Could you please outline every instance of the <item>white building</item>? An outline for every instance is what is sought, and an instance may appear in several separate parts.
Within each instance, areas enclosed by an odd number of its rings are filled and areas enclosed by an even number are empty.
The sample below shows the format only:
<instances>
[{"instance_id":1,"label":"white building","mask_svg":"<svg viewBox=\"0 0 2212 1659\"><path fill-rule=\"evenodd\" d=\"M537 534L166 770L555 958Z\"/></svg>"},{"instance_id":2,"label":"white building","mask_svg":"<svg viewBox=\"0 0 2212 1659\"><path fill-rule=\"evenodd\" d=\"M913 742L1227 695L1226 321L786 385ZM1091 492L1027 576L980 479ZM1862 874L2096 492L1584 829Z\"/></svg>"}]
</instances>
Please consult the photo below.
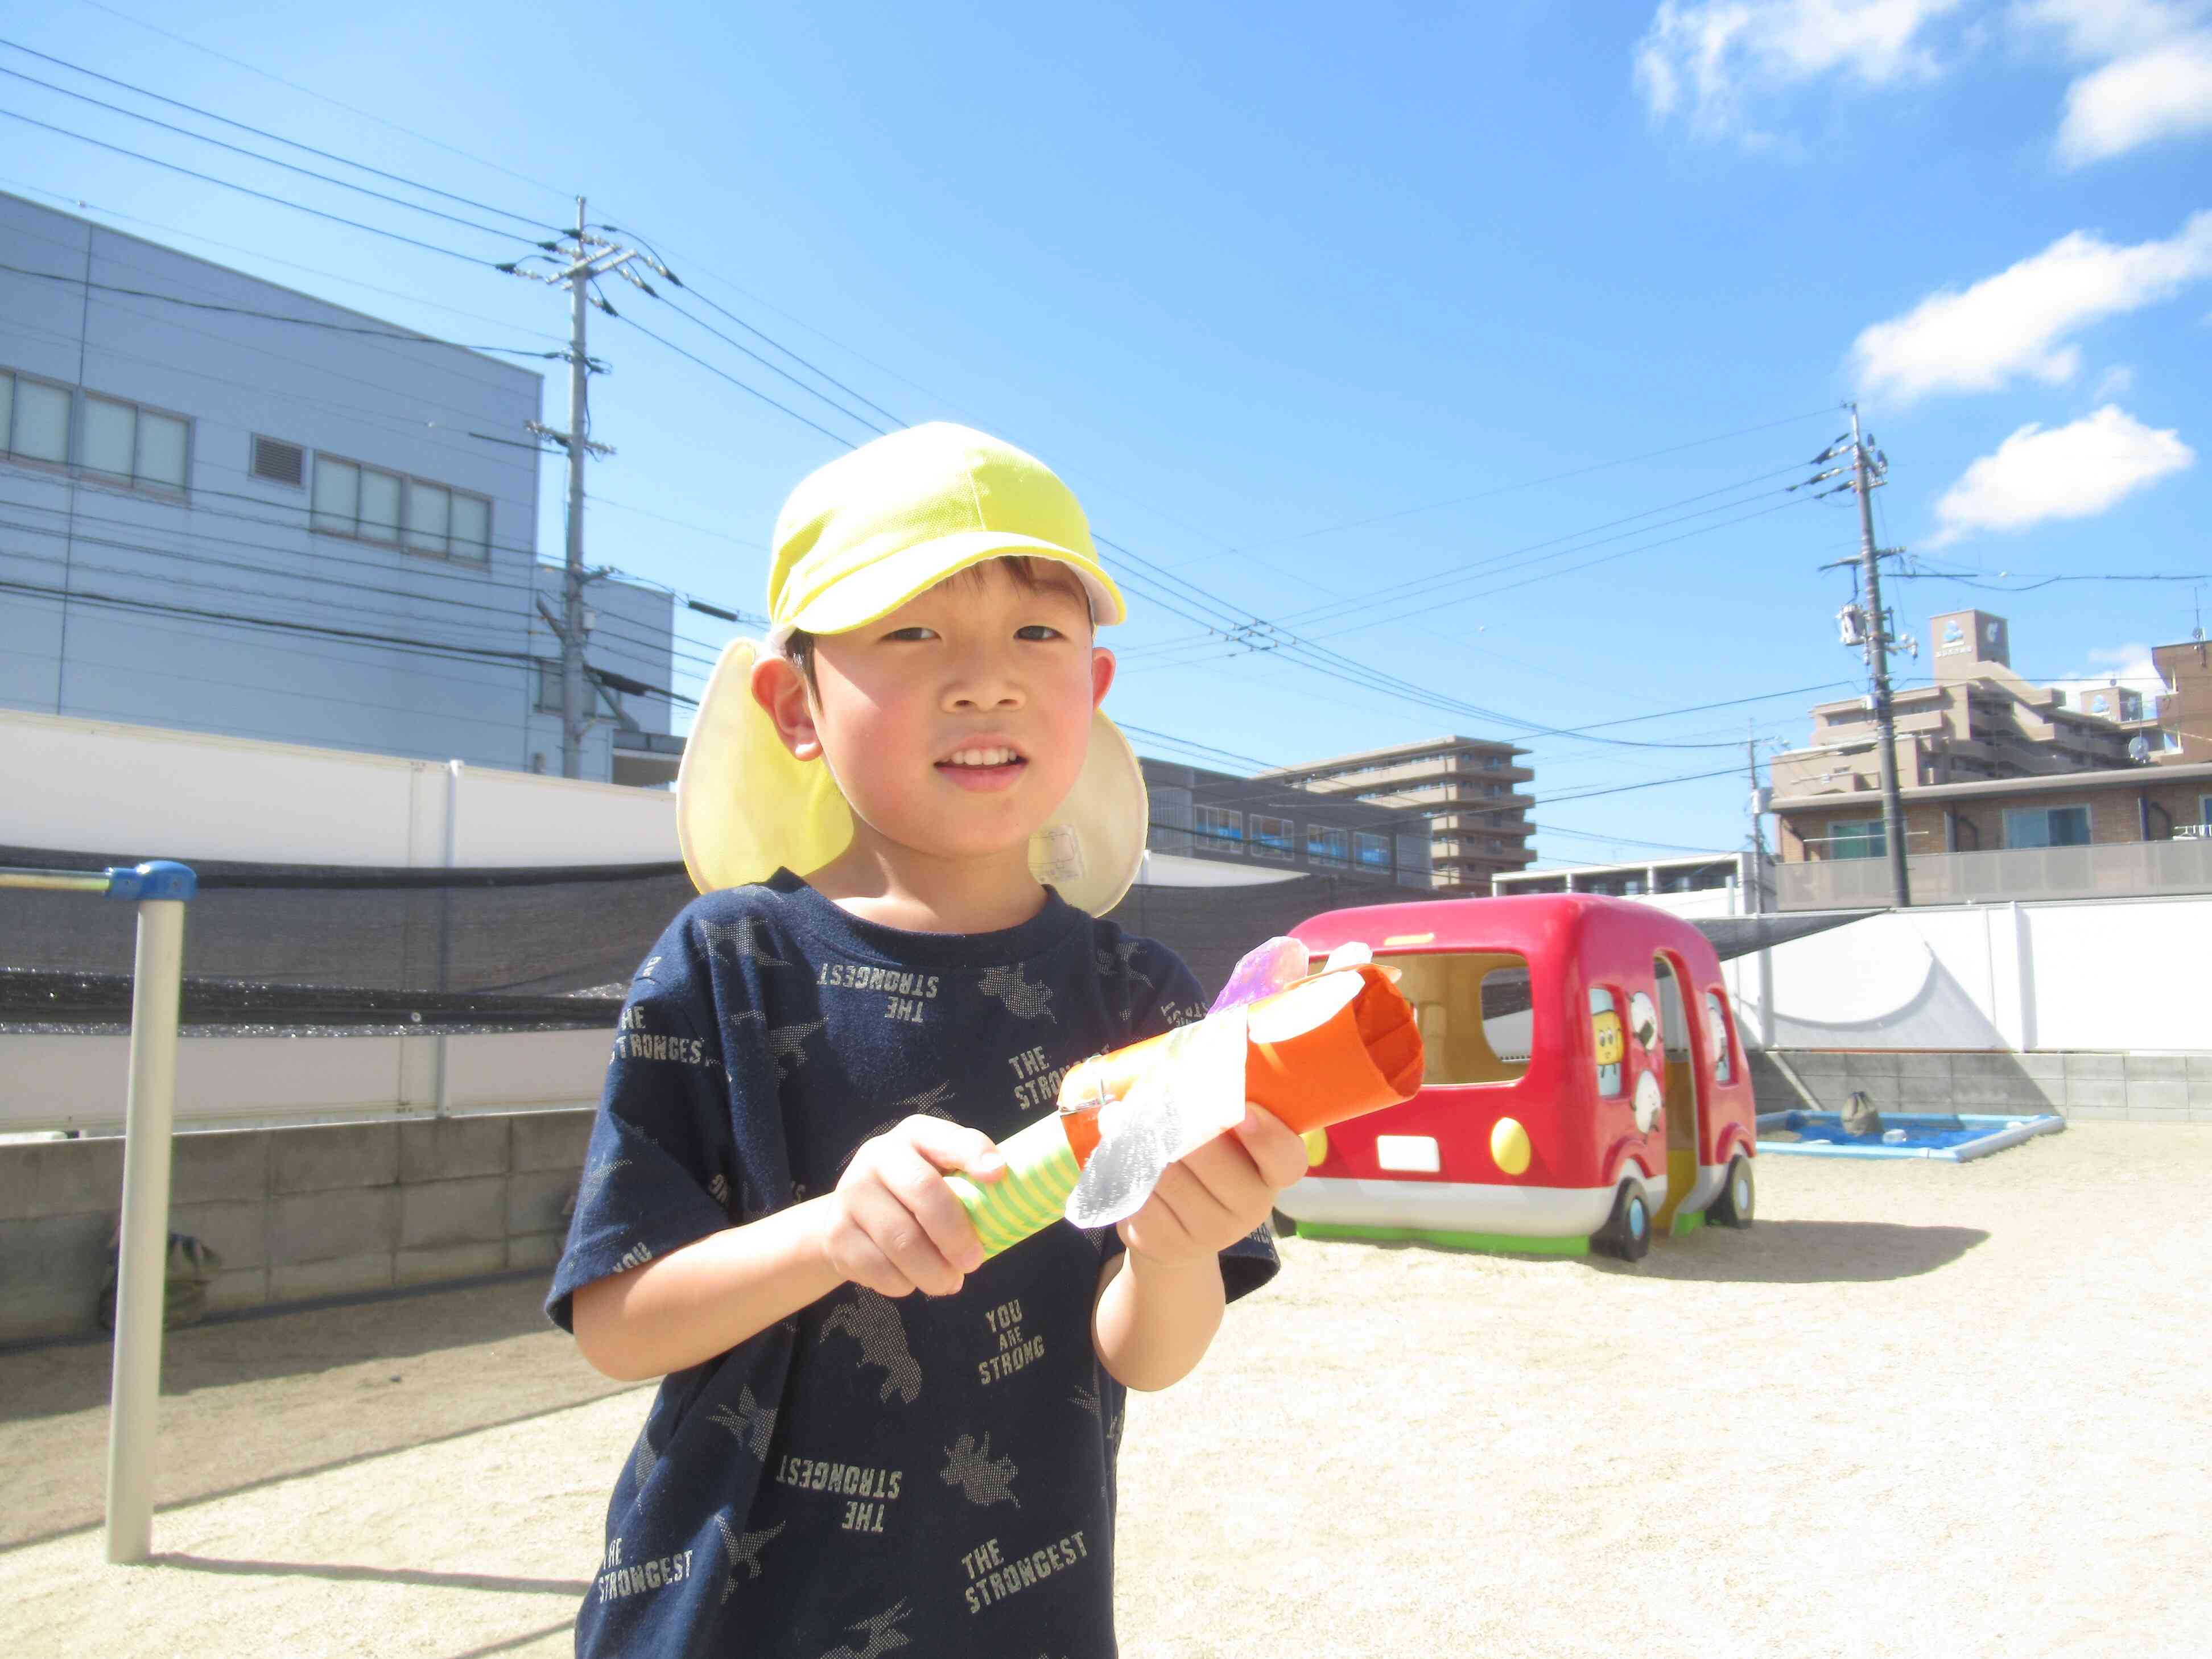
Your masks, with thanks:
<instances>
[{"instance_id":1,"label":"white building","mask_svg":"<svg viewBox=\"0 0 2212 1659\"><path fill-rule=\"evenodd\" d=\"M3 193L0 199L0 707L525 770L560 770L559 677L541 671L560 652L537 602L559 608L560 572L538 562L539 458L526 427L542 415L544 381L534 369L437 340ZM669 686L672 600L641 588L603 580L588 590L599 622L586 660L635 686ZM601 688L581 775L603 781L659 783L674 774L666 702Z\"/></svg>"}]
</instances>

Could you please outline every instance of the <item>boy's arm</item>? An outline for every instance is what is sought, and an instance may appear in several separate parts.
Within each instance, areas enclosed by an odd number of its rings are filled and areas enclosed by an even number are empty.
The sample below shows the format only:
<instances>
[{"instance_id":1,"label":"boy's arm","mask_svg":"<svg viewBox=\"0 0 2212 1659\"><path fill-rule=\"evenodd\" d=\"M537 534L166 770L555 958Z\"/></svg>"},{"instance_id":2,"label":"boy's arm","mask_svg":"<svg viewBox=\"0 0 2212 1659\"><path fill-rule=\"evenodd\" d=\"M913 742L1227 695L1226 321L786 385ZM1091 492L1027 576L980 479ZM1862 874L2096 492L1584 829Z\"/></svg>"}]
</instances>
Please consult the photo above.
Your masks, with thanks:
<instances>
[{"instance_id":1,"label":"boy's arm","mask_svg":"<svg viewBox=\"0 0 2212 1659\"><path fill-rule=\"evenodd\" d=\"M1094 1346L1107 1371L1127 1387L1141 1390L1163 1389L1185 1376L1203 1357L1221 1322L1225 1298L1218 1254L1264 1224L1279 1191L1305 1173L1307 1160L1302 1139L1262 1109L1248 1104L1244 1122L1168 1169L1145 1206L1117 1228L1127 1251L1103 1266L1092 1324Z\"/></svg>"},{"instance_id":2,"label":"boy's arm","mask_svg":"<svg viewBox=\"0 0 2212 1659\"><path fill-rule=\"evenodd\" d=\"M577 1287L572 1318L580 1351L596 1369L619 1380L643 1380L699 1364L726 1352L854 1279L890 1297L920 1291L951 1295L982 1260L982 1246L943 1176L954 1170L986 1182L1003 1175L1004 1161L988 1136L939 1119L915 1116L861 1146L834 1191L747 1224L712 1232L647 1263Z\"/></svg>"}]
</instances>

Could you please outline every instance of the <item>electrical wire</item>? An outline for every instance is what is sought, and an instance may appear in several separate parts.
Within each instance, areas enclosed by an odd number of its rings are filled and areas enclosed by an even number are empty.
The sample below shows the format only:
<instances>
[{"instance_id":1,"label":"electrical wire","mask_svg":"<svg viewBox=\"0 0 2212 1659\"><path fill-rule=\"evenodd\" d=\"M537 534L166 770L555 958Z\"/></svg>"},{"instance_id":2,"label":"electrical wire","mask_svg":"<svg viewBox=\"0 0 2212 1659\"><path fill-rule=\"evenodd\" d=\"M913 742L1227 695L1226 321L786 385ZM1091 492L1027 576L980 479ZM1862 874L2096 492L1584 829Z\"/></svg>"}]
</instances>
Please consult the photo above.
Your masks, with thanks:
<instances>
[{"instance_id":1,"label":"electrical wire","mask_svg":"<svg viewBox=\"0 0 2212 1659\"><path fill-rule=\"evenodd\" d=\"M651 295L676 313L741 354L877 435L884 435L890 429L854 411L706 321L692 314L665 295L649 289Z\"/></svg>"},{"instance_id":2,"label":"electrical wire","mask_svg":"<svg viewBox=\"0 0 2212 1659\"><path fill-rule=\"evenodd\" d=\"M309 216L371 234L399 243L489 269L491 262L480 257L313 207L210 174L25 115L16 110L0 108L1 116L118 155Z\"/></svg>"},{"instance_id":3,"label":"electrical wire","mask_svg":"<svg viewBox=\"0 0 2212 1659\"><path fill-rule=\"evenodd\" d=\"M195 106L0 37L0 46L155 101L372 175L559 235L565 232L526 216L519 214L338 155Z\"/></svg>"},{"instance_id":4,"label":"electrical wire","mask_svg":"<svg viewBox=\"0 0 2212 1659\"><path fill-rule=\"evenodd\" d=\"M195 243L258 259L271 264L478 322L511 327L566 345L566 336L468 310L414 293L366 282L358 276L305 264L117 210L21 179L0 176L0 183L48 199L80 212L143 227ZM144 239L100 223L110 234L146 245ZM118 259L127 269L146 270ZM207 263L196 255L186 255L198 263Z\"/></svg>"},{"instance_id":5,"label":"electrical wire","mask_svg":"<svg viewBox=\"0 0 2212 1659\"><path fill-rule=\"evenodd\" d=\"M853 441L827 428L696 354L654 332L625 313L611 311L607 313L665 348L849 450L857 447Z\"/></svg>"},{"instance_id":6,"label":"electrical wire","mask_svg":"<svg viewBox=\"0 0 2212 1659\"><path fill-rule=\"evenodd\" d=\"M1 65L0 75L264 164L447 222L497 238L535 242L536 239L471 220L287 161L187 129Z\"/></svg>"},{"instance_id":7,"label":"electrical wire","mask_svg":"<svg viewBox=\"0 0 2212 1659\"><path fill-rule=\"evenodd\" d=\"M246 70L301 94L368 120L456 156L566 199L572 194L560 188L401 125L383 116L343 102L246 61L224 53L118 9L99 0L79 0L79 3L222 62Z\"/></svg>"},{"instance_id":8,"label":"electrical wire","mask_svg":"<svg viewBox=\"0 0 2212 1659\"><path fill-rule=\"evenodd\" d=\"M0 262L0 271L32 278L70 284L87 290L149 300L196 310L243 316L352 336L361 336L469 351L519 356L540 359L566 360L565 351L457 343L434 337L390 330L341 325L252 308L185 299L179 296L98 283L81 276L41 271Z\"/></svg>"}]
</instances>

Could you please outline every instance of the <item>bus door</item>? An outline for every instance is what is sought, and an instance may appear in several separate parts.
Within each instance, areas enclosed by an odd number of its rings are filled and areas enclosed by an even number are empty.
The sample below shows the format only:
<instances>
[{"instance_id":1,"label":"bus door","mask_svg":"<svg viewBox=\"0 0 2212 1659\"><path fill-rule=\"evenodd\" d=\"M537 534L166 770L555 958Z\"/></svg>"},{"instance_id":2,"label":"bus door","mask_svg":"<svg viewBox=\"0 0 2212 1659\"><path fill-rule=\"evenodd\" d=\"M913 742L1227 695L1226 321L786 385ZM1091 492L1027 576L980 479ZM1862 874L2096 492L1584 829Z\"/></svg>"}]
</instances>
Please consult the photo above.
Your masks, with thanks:
<instances>
[{"instance_id":1,"label":"bus door","mask_svg":"<svg viewBox=\"0 0 2212 1659\"><path fill-rule=\"evenodd\" d=\"M1690 1197L1698 1183L1701 1117L1705 1104L1686 1012L1683 978L1668 955L1655 956L1654 972L1659 994L1661 1030L1664 1054L1664 1112L1667 1138L1668 1196L1664 1206L1655 1218L1655 1229L1663 1231L1671 1224L1676 1210Z\"/></svg>"}]
</instances>

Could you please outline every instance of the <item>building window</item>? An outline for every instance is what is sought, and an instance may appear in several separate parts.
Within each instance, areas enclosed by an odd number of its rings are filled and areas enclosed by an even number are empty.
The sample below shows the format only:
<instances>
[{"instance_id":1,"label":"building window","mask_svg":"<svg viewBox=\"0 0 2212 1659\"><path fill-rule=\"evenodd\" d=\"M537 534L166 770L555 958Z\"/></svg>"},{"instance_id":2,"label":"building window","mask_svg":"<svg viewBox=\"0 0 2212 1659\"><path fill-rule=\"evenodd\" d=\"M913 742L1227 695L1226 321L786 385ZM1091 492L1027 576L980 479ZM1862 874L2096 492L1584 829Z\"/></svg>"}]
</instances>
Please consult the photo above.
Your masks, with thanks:
<instances>
[{"instance_id":1,"label":"building window","mask_svg":"<svg viewBox=\"0 0 2212 1659\"><path fill-rule=\"evenodd\" d=\"M87 392L77 441L76 466L87 474L129 487L148 487L182 492L187 483L190 425L185 419L125 401ZM70 422L75 394L71 388L0 371L0 444L10 458L65 466L70 460Z\"/></svg>"},{"instance_id":2,"label":"building window","mask_svg":"<svg viewBox=\"0 0 2212 1659\"><path fill-rule=\"evenodd\" d=\"M319 453L315 459L310 520L315 531L405 548L414 553L484 563L489 558L489 501L447 488Z\"/></svg>"},{"instance_id":3,"label":"building window","mask_svg":"<svg viewBox=\"0 0 2212 1659\"><path fill-rule=\"evenodd\" d=\"M1389 839L1383 836L1360 832L1354 835L1355 861L1360 867L1386 872L1391 868L1392 860Z\"/></svg>"},{"instance_id":4,"label":"building window","mask_svg":"<svg viewBox=\"0 0 2212 1659\"><path fill-rule=\"evenodd\" d=\"M1878 818L1838 821L1831 824L1829 843L1831 858L1841 860L1886 858L1887 854L1883 821Z\"/></svg>"},{"instance_id":5,"label":"building window","mask_svg":"<svg viewBox=\"0 0 2212 1659\"><path fill-rule=\"evenodd\" d=\"M0 439L4 439L5 452L13 458L61 465L66 464L71 395L69 389L7 374L0 374Z\"/></svg>"},{"instance_id":6,"label":"building window","mask_svg":"<svg viewBox=\"0 0 2212 1659\"><path fill-rule=\"evenodd\" d=\"M2199 796L2199 827L2209 831L2212 831L2212 793Z\"/></svg>"},{"instance_id":7,"label":"building window","mask_svg":"<svg viewBox=\"0 0 2212 1659\"><path fill-rule=\"evenodd\" d=\"M1348 864L1350 859L1349 833L1346 830L1328 828L1310 823L1308 827L1306 849L1309 860Z\"/></svg>"},{"instance_id":8,"label":"building window","mask_svg":"<svg viewBox=\"0 0 2212 1659\"><path fill-rule=\"evenodd\" d=\"M1295 841L1295 827L1291 820L1253 813L1249 820L1250 841L1253 856L1287 861L1293 858Z\"/></svg>"},{"instance_id":9,"label":"building window","mask_svg":"<svg viewBox=\"0 0 2212 1659\"><path fill-rule=\"evenodd\" d=\"M183 419L88 392L85 398L80 464L83 470L102 477L135 487L151 486L180 491L186 486L189 425Z\"/></svg>"},{"instance_id":10,"label":"building window","mask_svg":"<svg viewBox=\"0 0 2212 1659\"><path fill-rule=\"evenodd\" d=\"M2089 811L2086 805L2051 808L2007 809L2003 813L2005 845L2008 848L2030 848L2086 845L2091 842Z\"/></svg>"},{"instance_id":11,"label":"building window","mask_svg":"<svg viewBox=\"0 0 2212 1659\"><path fill-rule=\"evenodd\" d=\"M1193 807L1194 827L1198 841L1217 853L1242 856L1243 836L1243 815L1237 811L1199 805Z\"/></svg>"}]
</instances>

